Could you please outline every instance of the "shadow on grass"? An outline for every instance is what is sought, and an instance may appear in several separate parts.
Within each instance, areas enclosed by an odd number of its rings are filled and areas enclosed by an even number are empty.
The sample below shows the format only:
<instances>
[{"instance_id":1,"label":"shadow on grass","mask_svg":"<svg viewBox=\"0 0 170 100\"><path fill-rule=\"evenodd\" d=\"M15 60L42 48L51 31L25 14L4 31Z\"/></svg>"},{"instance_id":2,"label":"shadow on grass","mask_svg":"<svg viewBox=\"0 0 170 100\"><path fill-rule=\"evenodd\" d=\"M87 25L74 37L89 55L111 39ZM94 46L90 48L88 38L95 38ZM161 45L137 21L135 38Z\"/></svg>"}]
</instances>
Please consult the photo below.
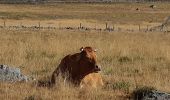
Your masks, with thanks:
<instances>
[{"instance_id":1,"label":"shadow on grass","mask_svg":"<svg viewBox=\"0 0 170 100\"><path fill-rule=\"evenodd\" d=\"M38 80L36 84L37 87L45 87L49 88L52 87L50 80L50 77L45 77L43 78Z\"/></svg>"}]
</instances>

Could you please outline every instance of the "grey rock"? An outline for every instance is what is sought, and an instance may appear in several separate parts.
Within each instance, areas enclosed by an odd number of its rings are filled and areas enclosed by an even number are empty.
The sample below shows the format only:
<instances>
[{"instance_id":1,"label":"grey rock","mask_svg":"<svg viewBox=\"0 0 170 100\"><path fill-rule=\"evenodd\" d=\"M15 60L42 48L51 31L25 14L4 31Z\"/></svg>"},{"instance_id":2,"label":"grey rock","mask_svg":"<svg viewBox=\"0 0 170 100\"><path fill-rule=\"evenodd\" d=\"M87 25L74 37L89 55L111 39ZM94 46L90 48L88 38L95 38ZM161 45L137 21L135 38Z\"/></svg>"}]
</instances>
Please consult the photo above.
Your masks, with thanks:
<instances>
[{"instance_id":1,"label":"grey rock","mask_svg":"<svg viewBox=\"0 0 170 100\"><path fill-rule=\"evenodd\" d=\"M5 65L0 65L0 81L3 82L19 82L23 81L26 82L33 79L31 79L31 78L22 74L19 68L9 67L11 66Z\"/></svg>"},{"instance_id":2,"label":"grey rock","mask_svg":"<svg viewBox=\"0 0 170 100\"><path fill-rule=\"evenodd\" d=\"M165 92L160 91L153 89L148 89L144 88L146 89L143 88L141 89L139 89L134 92L134 100L170 100L170 94Z\"/></svg>"}]
</instances>

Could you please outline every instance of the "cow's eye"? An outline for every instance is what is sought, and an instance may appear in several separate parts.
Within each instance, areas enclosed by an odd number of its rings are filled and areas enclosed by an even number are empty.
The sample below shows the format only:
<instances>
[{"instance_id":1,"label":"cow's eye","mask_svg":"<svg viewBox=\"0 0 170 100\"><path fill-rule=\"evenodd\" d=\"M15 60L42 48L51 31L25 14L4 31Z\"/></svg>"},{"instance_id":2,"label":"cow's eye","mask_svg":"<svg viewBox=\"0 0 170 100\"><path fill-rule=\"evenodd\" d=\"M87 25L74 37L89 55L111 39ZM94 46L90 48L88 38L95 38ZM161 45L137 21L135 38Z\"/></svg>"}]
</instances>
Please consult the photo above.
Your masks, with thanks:
<instances>
[{"instance_id":1,"label":"cow's eye","mask_svg":"<svg viewBox=\"0 0 170 100\"><path fill-rule=\"evenodd\" d=\"M90 66L94 66L95 64L96 63L92 60L90 60L89 63Z\"/></svg>"},{"instance_id":2,"label":"cow's eye","mask_svg":"<svg viewBox=\"0 0 170 100\"><path fill-rule=\"evenodd\" d=\"M92 69L94 68L94 64L93 63L89 63L88 66L91 70Z\"/></svg>"}]
</instances>

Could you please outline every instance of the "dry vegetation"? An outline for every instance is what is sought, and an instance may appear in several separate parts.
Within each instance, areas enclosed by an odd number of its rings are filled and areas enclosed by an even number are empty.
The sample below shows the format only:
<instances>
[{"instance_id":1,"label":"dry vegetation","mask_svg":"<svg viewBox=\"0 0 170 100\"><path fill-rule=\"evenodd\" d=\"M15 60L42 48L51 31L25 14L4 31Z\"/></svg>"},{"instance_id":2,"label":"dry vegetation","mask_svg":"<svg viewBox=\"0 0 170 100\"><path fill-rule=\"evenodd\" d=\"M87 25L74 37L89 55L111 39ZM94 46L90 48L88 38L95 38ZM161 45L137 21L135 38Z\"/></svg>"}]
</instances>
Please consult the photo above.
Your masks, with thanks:
<instances>
[{"instance_id":1,"label":"dry vegetation","mask_svg":"<svg viewBox=\"0 0 170 100\"><path fill-rule=\"evenodd\" d=\"M77 19L94 20L99 22L103 22L110 21L116 23L134 23L146 21L147 22L162 22L166 16L167 17L170 13L169 8L170 4L168 3L154 4L158 7L155 9L149 8L150 4L139 4L135 3L129 4L130 3L116 4L117 3L111 4L64 4L60 3L62 4L48 5L8 5L0 4L0 18L7 19L13 19L20 20L24 19L39 20L43 20L70 19ZM136 8L139 8L140 11L137 11Z\"/></svg>"},{"instance_id":2,"label":"dry vegetation","mask_svg":"<svg viewBox=\"0 0 170 100\"><path fill-rule=\"evenodd\" d=\"M1 30L1 36L0 40L1 44L0 51L0 59L1 63L10 65L19 66L25 74L29 75L33 75L37 79L41 79L50 76L54 69L55 69L61 58L70 53L79 52L79 47L89 45L95 47L99 49L98 54L98 60L101 65L103 70L102 72L104 80L109 83L101 91L85 95L89 98L95 99L114 98L118 96L123 92L125 94L130 92L138 86L151 86L164 91L170 91L169 85L170 79L169 81L170 76L169 73L170 69L169 64L170 57L169 34L157 33L101 33L85 32L71 31L73 32L65 31L37 31L33 32L29 31L13 31ZM61 90L59 89L50 89L38 88L33 85L33 83L25 83L7 84L1 83L1 97L8 99L22 99L29 96L36 96L46 99L63 98L58 95L67 95L63 97L64 99L69 98L73 99L76 98L81 98L77 95L82 92L75 89L78 88L73 88L61 86Z\"/></svg>"},{"instance_id":3,"label":"dry vegetation","mask_svg":"<svg viewBox=\"0 0 170 100\"><path fill-rule=\"evenodd\" d=\"M73 87L70 83L63 85L61 80L60 86L51 89L36 87L34 82L26 83L0 83L0 99L5 100L44 100L62 99L67 100L74 100L78 99L83 100L100 100L107 99L105 100L113 99L111 100L127 99L127 97L136 87L146 86L153 87L159 90L170 92L169 84L170 82L170 35L166 33L146 33L138 32L140 33L108 32L78 31L58 30L33 30L35 31L27 30L10 30L0 29L0 63L18 67L27 75L31 75L38 80L48 78L64 56L71 53L79 52L79 48L83 46L91 46L99 49L97 53L98 57L98 60L102 67L102 76L106 85L100 90L94 90L89 92L81 90L77 87ZM80 19L89 21L93 20L98 21L108 21L120 23L123 22L128 23L135 23L135 21L140 23L144 21L148 22L151 20L154 22L161 21L170 13L168 9L169 4L159 4L157 10L149 11L145 8L148 4L114 4L110 5L102 4L91 5L83 4L76 6L73 4L62 4L60 5L42 5L38 6L34 5L0 5L0 15L4 17L2 18L15 20L17 15L17 19L42 20L54 20L53 17L47 17L50 16L58 16L62 19ZM137 12L133 10L138 6L145 11Z\"/></svg>"}]
</instances>

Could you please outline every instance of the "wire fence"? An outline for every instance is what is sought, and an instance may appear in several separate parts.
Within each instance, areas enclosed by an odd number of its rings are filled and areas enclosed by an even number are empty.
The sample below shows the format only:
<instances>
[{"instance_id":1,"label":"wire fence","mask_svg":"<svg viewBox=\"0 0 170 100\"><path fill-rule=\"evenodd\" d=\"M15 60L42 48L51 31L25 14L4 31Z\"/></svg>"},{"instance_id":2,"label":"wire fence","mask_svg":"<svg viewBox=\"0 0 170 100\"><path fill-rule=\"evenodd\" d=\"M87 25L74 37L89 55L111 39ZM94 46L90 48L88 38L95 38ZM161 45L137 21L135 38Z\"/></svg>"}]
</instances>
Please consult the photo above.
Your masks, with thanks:
<instances>
[{"instance_id":1,"label":"wire fence","mask_svg":"<svg viewBox=\"0 0 170 100\"><path fill-rule=\"evenodd\" d=\"M123 24L121 25L107 23L100 25L101 24L89 25L89 23L85 23L73 24L75 25L71 24L70 25L67 23L68 24L64 23L60 23L52 25L53 24L44 24L43 22L39 22L35 24L30 24L25 25L21 23L16 24L12 23L14 24L9 24L5 21L0 23L0 29L15 30L73 30L90 31L95 31L102 32L100 31L115 32L121 32L119 31L126 32L170 32L170 26L167 26L163 24L154 26L150 25L133 25L129 26L131 25L126 25L126 27L123 27Z\"/></svg>"}]
</instances>

